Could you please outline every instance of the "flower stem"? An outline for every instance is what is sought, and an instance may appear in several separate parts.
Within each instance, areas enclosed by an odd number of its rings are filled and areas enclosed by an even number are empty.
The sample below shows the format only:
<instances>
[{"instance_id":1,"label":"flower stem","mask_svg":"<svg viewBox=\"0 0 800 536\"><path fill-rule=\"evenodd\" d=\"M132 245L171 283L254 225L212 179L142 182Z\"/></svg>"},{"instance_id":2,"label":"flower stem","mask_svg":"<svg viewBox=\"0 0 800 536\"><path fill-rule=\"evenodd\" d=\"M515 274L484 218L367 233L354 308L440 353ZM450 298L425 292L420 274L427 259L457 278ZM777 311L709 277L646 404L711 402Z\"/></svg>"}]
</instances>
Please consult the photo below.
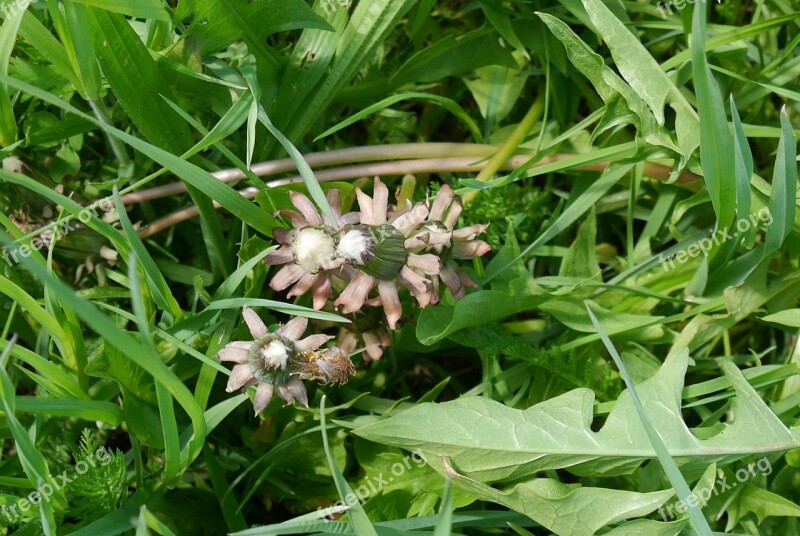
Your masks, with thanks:
<instances>
[{"instance_id":1,"label":"flower stem","mask_svg":"<svg viewBox=\"0 0 800 536\"><path fill-rule=\"evenodd\" d=\"M508 159L515 154L535 123L541 118L545 104L544 94L540 94L536 99L527 113L515 129L511 135L490 160L477 176L475 180L485 182L492 178ZM476 190L466 194L463 198L464 203L471 201L480 192Z\"/></svg>"}]
</instances>

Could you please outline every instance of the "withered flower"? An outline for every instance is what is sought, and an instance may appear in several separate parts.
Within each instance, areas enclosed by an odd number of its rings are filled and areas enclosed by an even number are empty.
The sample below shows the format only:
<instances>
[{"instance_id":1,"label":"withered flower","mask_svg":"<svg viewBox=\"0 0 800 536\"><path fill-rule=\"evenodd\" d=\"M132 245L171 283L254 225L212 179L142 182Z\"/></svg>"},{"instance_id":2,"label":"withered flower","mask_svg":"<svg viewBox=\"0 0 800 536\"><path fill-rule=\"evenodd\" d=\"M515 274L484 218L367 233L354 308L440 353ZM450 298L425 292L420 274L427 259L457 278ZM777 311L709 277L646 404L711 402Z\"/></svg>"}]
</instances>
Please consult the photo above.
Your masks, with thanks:
<instances>
[{"instance_id":1,"label":"withered flower","mask_svg":"<svg viewBox=\"0 0 800 536\"><path fill-rule=\"evenodd\" d=\"M438 284L439 278L449 288L456 300L465 296L465 287L476 287L475 283L461 270L456 260L468 260L485 255L491 250L491 245L476 238L488 229L488 224L479 224L457 229L455 227L463 208L462 201L446 183L440 189L433 201L426 218L418 224L417 230L409 244L413 248L417 248L421 251L432 252L442 259L442 270L433 277L436 289L435 301L438 301Z\"/></svg>"},{"instance_id":2,"label":"withered flower","mask_svg":"<svg viewBox=\"0 0 800 536\"><path fill-rule=\"evenodd\" d=\"M316 350L333 337L317 333L300 340L307 327L307 319L303 317L295 317L272 334L252 308L244 307L243 316L254 341L235 341L228 344L218 353L219 360L237 363L232 370L227 386L228 393L254 384L258 385L253 403L256 415L265 409L271 400L276 386L279 396L289 404L295 399L308 408L307 392L301 379L292 376L292 365L302 360L302 353Z\"/></svg>"},{"instance_id":3,"label":"withered flower","mask_svg":"<svg viewBox=\"0 0 800 536\"><path fill-rule=\"evenodd\" d=\"M413 222L428 210L423 206L415 207L388 217L388 188L376 177L374 183L374 191L372 199L358 188L356 192L360 209L360 223L343 227L339 235L336 250L336 257L346 260L352 268L342 270L350 278L350 282L335 303L347 314L359 311L367 300L371 290L376 287L390 328L394 329L402 314L402 308L398 293L397 283L410 290L422 307L430 303L433 295L429 276L438 274L442 266L436 255L415 253L408 250L406 242L414 231Z\"/></svg>"},{"instance_id":4,"label":"withered flower","mask_svg":"<svg viewBox=\"0 0 800 536\"><path fill-rule=\"evenodd\" d=\"M264 262L269 265L284 265L271 280L270 287L277 291L281 291L293 285L287 297L301 296L310 290L313 298L313 307L318 310L323 307L331 293L333 272L344 264L344 260L336 256L336 233L344 226L358 221L358 215L354 213L342 215L339 190L329 190L326 196L336 219L332 222L326 217L321 216L307 196L298 192L290 192L291 201L299 212L288 210L281 210L276 213L285 216L291 221L293 228L288 230L279 228L274 229L274 236L281 245L278 249L265 257Z\"/></svg>"}]
</instances>

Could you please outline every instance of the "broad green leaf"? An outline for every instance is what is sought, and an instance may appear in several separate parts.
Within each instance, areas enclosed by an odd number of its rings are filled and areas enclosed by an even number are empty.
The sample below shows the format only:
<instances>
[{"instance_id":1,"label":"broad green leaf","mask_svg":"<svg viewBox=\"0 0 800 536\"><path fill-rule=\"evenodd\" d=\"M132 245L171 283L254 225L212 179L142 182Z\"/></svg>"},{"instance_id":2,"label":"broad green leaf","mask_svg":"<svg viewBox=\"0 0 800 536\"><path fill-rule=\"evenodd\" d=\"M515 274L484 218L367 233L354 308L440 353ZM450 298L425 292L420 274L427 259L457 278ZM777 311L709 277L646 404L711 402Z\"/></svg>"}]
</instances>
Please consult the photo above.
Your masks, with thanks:
<instances>
[{"instance_id":1,"label":"broad green leaf","mask_svg":"<svg viewBox=\"0 0 800 536\"><path fill-rule=\"evenodd\" d=\"M372 441L411 450L418 449L427 455L448 457L459 473L483 482L501 481L522 478L539 471L561 468L580 476L607 476L631 473L646 460L655 458L656 454L639 420L629 394L623 392L599 432L590 430L594 393L587 389L577 389L523 410L510 408L490 399L478 397L464 397L440 404L425 403L374 424L356 429L353 433ZM635 387L649 418L659 424L659 433L671 456L682 466L704 467L713 462L727 463L752 454L788 450L800 446L800 429L790 430L771 412L735 366L725 361L721 364L736 393L735 421L723 424L724 431L703 441L691 434L682 417L680 403L684 376L688 363L688 353L684 350L671 353L658 373ZM757 427L759 434L751 433Z\"/></svg>"},{"instance_id":2,"label":"broad green leaf","mask_svg":"<svg viewBox=\"0 0 800 536\"><path fill-rule=\"evenodd\" d=\"M454 484L482 499L504 505L518 512L525 514L557 535L591 536L607 525L628 519L650 514L674 494L671 490L647 493L592 487L582 487L576 484L566 484L553 479L541 478L529 480L500 490L465 476L459 475L456 470L446 465L439 470L451 476ZM438 468L442 465L436 460L433 465Z\"/></svg>"},{"instance_id":3,"label":"broad green leaf","mask_svg":"<svg viewBox=\"0 0 800 536\"><path fill-rule=\"evenodd\" d=\"M618 124L632 123L637 128L637 134L644 140L651 144L665 147L679 153L681 149L663 124L659 124L655 115L641 96L606 64L604 59L579 38L569 26L553 16L543 13L537 13L551 31L564 45L569 59L572 63L594 86L596 90L607 106L602 120L592 135L597 136L604 131Z\"/></svg>"},{"instance_id":4,"label":"broad green leaf","mask_svg":"<svg viewBox=\"0 0 800 536\"><path fill-rule=\"evenodd\" d=\"M746 486L737 498L737 505L729 515L728 530L732 529L740 519L749 513L754 513L758 520L761 525L767 517L775 516L792 517L800 517L800 506L780 495L751 484Z\"/></svg>"},{"instance_id":5,"label":"broad green leaf","mask_svg":"<svg viewBox=\"0 0 800 536\"><path fill-rule=\"evenodd\" d=\"M495 126L505 119L511 111L519 98L528 77L524 75L517 69L494 65L489 65L475 70L476 78L465 78L464 80L472 95L478 105L482 115L487 121L487 132L491 132ZM480 142L481 138L476 136L476 141Z\"/></svg>"}]
</instances>

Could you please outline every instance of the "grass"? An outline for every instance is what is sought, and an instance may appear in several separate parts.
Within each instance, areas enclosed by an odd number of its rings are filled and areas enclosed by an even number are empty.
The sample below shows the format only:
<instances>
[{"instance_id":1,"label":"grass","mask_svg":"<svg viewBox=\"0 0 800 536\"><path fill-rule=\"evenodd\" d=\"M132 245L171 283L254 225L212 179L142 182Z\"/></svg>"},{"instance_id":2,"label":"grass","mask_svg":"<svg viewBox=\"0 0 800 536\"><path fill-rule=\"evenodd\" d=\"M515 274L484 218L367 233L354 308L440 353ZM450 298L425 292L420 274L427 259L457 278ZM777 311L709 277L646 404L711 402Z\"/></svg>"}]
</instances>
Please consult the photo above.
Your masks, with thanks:
<instances>
[{"instance_id":1,"label":"grass","mask_svg":"<svg viewBox=\"0 0 800 536\"><path fill-rule=\"evenodd\" d=\"M0 3L0 365L0 534L242 534L794 534L800 527L797 485L800 446L798 134L800 130L800 12L787 0L697 2L665 14L655 2L591 0L481 1L357 0L347 7L322 0L56 0ZM405 230L400 222L421 210L420 222ZM305 225L324 231L302 243ZM393 205L383 226L382 195Z\"/></svg>"}]
</instances>

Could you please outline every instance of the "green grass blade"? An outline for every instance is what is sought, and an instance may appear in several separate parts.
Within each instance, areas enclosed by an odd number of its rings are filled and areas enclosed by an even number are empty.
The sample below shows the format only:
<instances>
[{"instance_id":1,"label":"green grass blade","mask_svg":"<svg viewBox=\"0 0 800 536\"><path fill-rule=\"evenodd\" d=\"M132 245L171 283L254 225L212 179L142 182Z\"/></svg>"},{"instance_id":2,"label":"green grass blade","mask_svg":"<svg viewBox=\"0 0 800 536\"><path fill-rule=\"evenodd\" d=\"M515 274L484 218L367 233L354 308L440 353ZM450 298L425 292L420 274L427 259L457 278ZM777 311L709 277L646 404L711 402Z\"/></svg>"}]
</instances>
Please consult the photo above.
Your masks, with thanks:
<instances>
[{"instance_id":1,"label":"green grass blade","mask_svg":"<svg viewBox=\"0 0 800 536\"><path fill-rule=\"evenodd\" d=\"M778 250L790 233L795 221L797 186L797 141L786 111L785 106L781 112L780 116L782 135L779 141L776 157L772 182L772 190L770 198L770 210L773 220L772 224L767 228L765 242L768 256Z\"/></svg>"},{"instance_id":2,"label":"green grass blade","mask_svg":"<svg viewBox=\"0 0 800 536\"><path fill-rule=\"evenodd\" d=\"M445 483L439 515L434 532L434 536L450 536L452 528L453 514L452 481L448 478Z\"/></svg>"},{"instance_id":3,"label":"green grass blade","mask_svg":"<svg viewBox=\"0 0 800 536\"><path fill-rule=\"evenodd\" d=\"M181 453L179 441L179 435L172 398L163 383L155 382L155 387L165 447L164 452L164 481L169 485L177 478L181 471ZM147 317L143 291L140 283L136 253L134 251L128 260L128 273L133 311L141 338L144 343L154 355L158 354L150 332L150 323ZM119 204L118 193L115 189L115 196Z\"/></svg>"},{"instance_id":4,"label":"green grass blade","mask_svg":"<svg viewBox=\"0 0 800 536\"><path fill-rule=\"evenodd\" d=\"M86 420L91 422L98 421L106 423L113 427L119 426L124 420L121 408L115 403L103 401L65 399L50 397L46 398L28 397L17 397L16 408L18 412Z\"/></svg>"},{"instance_id":5,"label":"green grass blade","mask_svg":"<svg viewBox=\"0 0 800 536\"><path fill-rule=\"evenodd\" d=\"M0 28L0 74L7 75L11 56L22 19L25 13L25 9L11 9L9 14L5 14L4 20ZM12 102L5 85L0 84L0 145L9 146L16 141L18 133Z\"/></svg>"},{"instance_id":6,"label":"green grass blade","mask_svg":"<svg viewBox=\"0 0 800 536\"><path fill-rule=\"evenodd\" d=\"M690 500L691 490L673 458L669 453L662 439L649 419L641 402L636 392L635 387L622 359L600 323L586 302L586 309L591 320L604 345L616 364L624 381L633 404L661 465L664 470L678 497L686 507L691 522L696 532L701 536L711 536L712 532L699 506Z\"/></svg>"},{"instance_id":7,"label":"green grass blade","mask_svg":"<svg viewBox=\"0 0 800 536\"><path fill-rule=\"evenodd\" d=\"M215 200L227 210L258 231L269 234L271 229L270 218L253 203L246 200L232 188L213 177L210 173L192 164L173 154L114 127L104 124L74 107L50 93L12 77L0 76L0 83L5 83L65 111L76 115L98 126L165 167L183 180L202 191Z\"/></svg>"},{"instance_id":8,"label":"green grass blade","mask_svg":"<svg viewBox=\"0 0 800 536\"><path fill-rule=\"evenodd\" d=\"M326 396L323 395L320 406L320 424L324 448L329 467L341 500L352 507L348 511L349 520L356 536L378 536L376 531L366 514L362 506L358 500L348 502L347 497L355 497L355 495L339 469L331 452L327 435L326 415L325 404Z\"/></svg>"},{"instance_id":9,"label":"green grass blade","mask_svg":"<svg viewBox=\"0 0 800 536\"><path fill-rule=\"evenodd\" d=\"M183 315L181 308L161 272L147 251L143 243L135 231L120 198L118 190L114 187L114 198L121 225L135 255L134 259L138 262L147 278L148 290L153 296L154 301L162 310L171 314L174 322L180 320Z\"/></svg>"},{"instance_id":10,"label":"green grass blade","mask_svg":"<svg viewBox=\"0 0 800 536\"><path fill-rule=\"evenodd\" d=\"M69 0L72 2L83 4L104 10L137 18L158 20L167 22L171 22L171 15L163 0Z\"/></svg>"},{"instance_id":11,"label":"green grass blade","mask_svg":"<svg viewBox=\"0 0 800 536\"><path fill-rule=\"evenodd\" d=\"M200 454L205 438L205 423L202 411L185 385L160 359L158 355L153 353L129 334L118 327L114 321L101 313L94 305L75 295L74 290L34 261L24 258L21 263L26 269L61 300L69 305L88 326L135 363L151 374L157 382L163 383L188 414L193 424L193 435L186 447L184 457L191 461ZM6 244L10 243L10 238L4 231L0 231L0 243Z\"/></svg>"},{"instance_id":12,"label":"green grass blade","mask_svg":"<svg viewBox=\"0 0 800 536\"><path fill-rule=\"evenodd\" d=\"M207 309L211 310L235 308L242 308L246 306L255 307L266 307L273 311L295 316L303 316L312 319L324 320L336 322L349 323L350 320L335 314L287 303L264 299L252 298L229 298L215 301L209 304Z\"/></svg>"},{"instance_id":13,"label":"green grass blade","mask_svg":"<svg viewBox=\"0 0 800 536\"><path fill-rule=\"evenodd\" d=\"M717 229L729 228L733 224L736 213L736 204L737 184L735 180L735 162L734 147L729 130L721 93L708 65L704 45L706 41L706 4L698 2L695 6L691 38L692 60L692 69L700 121L700 155L705 184L710 196L717 218ZM730 246L722 248L730 250ZM728 259L722 258L723 262Z\"/></svg>"},{"instance_id":14,"label":"green grass blade","mask_svg":"<svg viewBox=\"0 0 800 536\"><path fill-rule=\"evenodd\" d=\"M53 507L62 511L67 505L63 490L55 486L45 459L36 447L28 433L16 417L15 391L6 369L7 362L12 349L16 342L16 336L12 336L0 358L0 398L7 423L14 440L18 457L23 469L31 484L38 487L41 482L46 482L53 486L54 492L51 498L53 505L46 501L42 506L42 511L49 514L44 518L46 528L55 535L55 523L48 523L52 516Z\"/></svg>"},{"instance_id":15,"label":"green grass blade","mask_svg":"<svg viewBox=\"0 0 800 536\"><path fill-rule=\"evenodd\" d=\"M74 349L69 343L70 339L55 318L37 303L35 299L22 289L11 281L0 275L0 292L11 298L16 302L37 322L49 333L62 355L65 363L73 369L76 373L80 370L78 360Z\"/></svg>"},{"instance_id":16,"label":"green grass blade","mask_svg":"<svg viewBox=\"0 0 800 536\"><path fill-rule=\"evenodd\" d=\"M317 136L314 141L320 140L369 116L400 102L407 101L414 101L431 102L439 105L446 109L463 122L478 143L482 143L483 139L479 127L460 105L451 99L437 95L418 92L404 92L381 100L367 107Z\"/></svg>"}]
</instances>

